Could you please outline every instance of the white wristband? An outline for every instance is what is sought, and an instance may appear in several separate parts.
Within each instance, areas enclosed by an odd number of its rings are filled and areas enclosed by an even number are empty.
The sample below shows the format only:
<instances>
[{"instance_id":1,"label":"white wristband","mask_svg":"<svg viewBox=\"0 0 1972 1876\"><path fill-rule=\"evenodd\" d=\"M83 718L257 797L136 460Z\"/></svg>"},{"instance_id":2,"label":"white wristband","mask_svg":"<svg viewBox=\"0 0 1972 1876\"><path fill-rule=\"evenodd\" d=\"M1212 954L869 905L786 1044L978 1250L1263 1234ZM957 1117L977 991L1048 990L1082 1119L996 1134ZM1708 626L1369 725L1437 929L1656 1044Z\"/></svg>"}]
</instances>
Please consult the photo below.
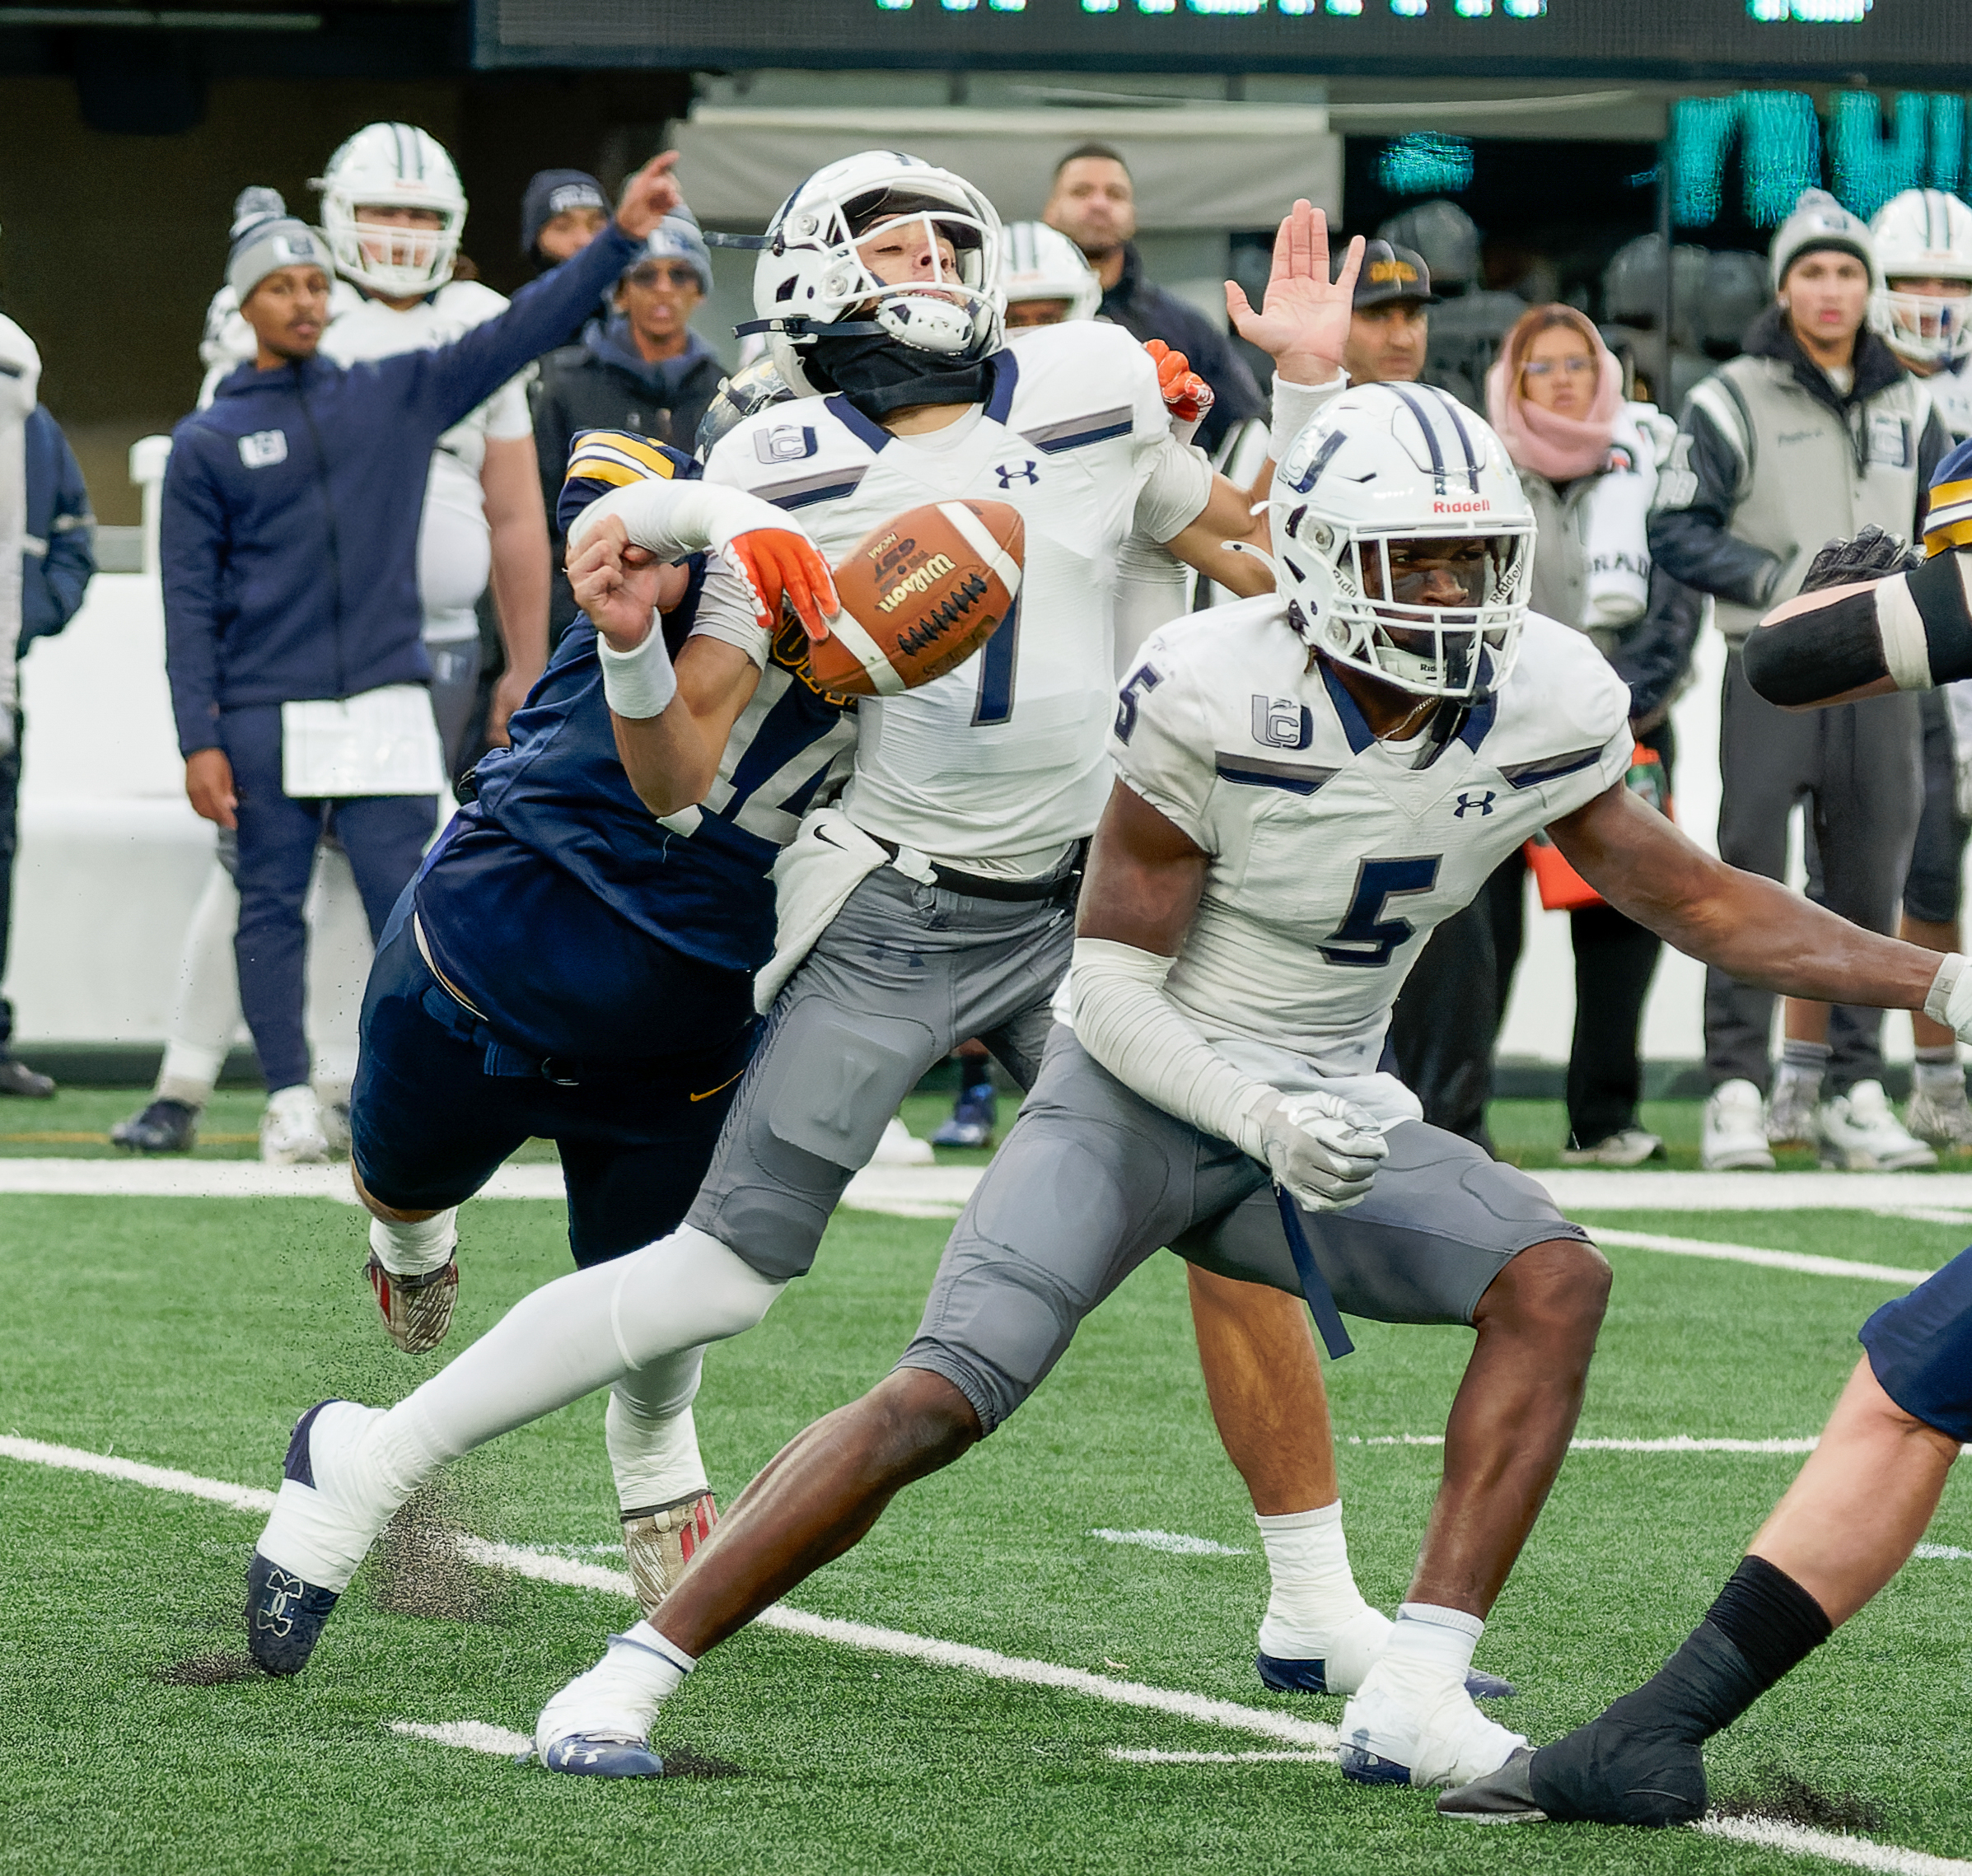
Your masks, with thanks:
<instances>
[{"instance_id":1,"label":"white wristband","mask_svg":"<svg viewBox=\"0 0 1972 1876\"><path fill-rule=\"evenodd\" d=\"M1932 1021L1951 1027L1947 1011L1953 990L1967 964L1967 959L1959 954L1947 954L1941 962L1923 1004L1923 1012Z\"/></svg>"},{"instance_id":2,"label":"white wristband","mask_svg":"<svg viewBox=\"0 0 1972 1876\"><path fill-rule=\"evenodd\" d=\"M1325 404L1347 387L1350 380L1348 371L1339 370L1335 376L1322 385L1309 385L1283 380L1277 372L1272 380L1272 414L1269 450L1276 464L1284 460L1297 436Z\"/></svg>"},{"instance_id":3,"label":"white wristband","mask_svg":"<svg viewBox=\"0 0 1972 1876\"><path fill-rule=\"evenodd\" d=\"M628 719L645 720L659 716L677 693L677 680L664 640L661 623L654 618L644 640L630 652L617 652L599 633L598 651L602 670L605 699L613 714Z\"/></svg>"}]
</instances>

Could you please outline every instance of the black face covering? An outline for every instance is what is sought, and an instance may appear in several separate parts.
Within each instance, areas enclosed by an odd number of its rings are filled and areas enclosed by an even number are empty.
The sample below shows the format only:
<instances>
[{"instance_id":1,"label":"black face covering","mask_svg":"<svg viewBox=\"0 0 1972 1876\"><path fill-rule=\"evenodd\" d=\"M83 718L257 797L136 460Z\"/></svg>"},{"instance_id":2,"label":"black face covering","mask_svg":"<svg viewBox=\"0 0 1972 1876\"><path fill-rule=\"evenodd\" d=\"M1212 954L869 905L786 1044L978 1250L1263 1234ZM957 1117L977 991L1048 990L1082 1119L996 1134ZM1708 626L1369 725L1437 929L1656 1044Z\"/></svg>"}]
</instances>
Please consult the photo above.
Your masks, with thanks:
<instances>
[{"instance_id":1,"label":"black face covering","mask_svg":"<svg viewBox=\"0 0 1972 1876\"><path fill-rule=\"evenodd\" d=\"M966 362L913 348L887 334L853 337L820 336L800 352L802 371L820 392L839 391L862 414L875 422L895 410L916 405L983 403L990 382L989 357Z\"/></svg>"}]
</instances>

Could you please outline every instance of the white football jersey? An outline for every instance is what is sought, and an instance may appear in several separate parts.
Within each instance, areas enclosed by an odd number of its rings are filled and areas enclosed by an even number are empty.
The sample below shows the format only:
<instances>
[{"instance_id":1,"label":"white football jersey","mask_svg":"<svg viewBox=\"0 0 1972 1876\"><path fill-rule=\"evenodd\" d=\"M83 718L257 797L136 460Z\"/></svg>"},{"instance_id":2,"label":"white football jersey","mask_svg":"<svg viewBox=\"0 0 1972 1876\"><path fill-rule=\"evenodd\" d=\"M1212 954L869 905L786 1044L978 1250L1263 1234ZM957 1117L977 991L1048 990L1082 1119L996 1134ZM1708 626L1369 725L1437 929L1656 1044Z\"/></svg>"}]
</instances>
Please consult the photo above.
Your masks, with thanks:
<instances>
[{"instance_id":1,"label":"white football jersey","mask_svg":"<svg viewBox=\"0 0 1972 1876\"><path fill-rule=\"evenodd\" d=\"M1498 696L1474 709L1460 734L1428 768L1411 766L1422 743L1379 744L1349 694L1287 625L1279 600L1262 596L1177 622L1152 637L1120 692L1112 746L1120 777L1212 856L1199 909L1165 986L1172 1001L1242 1065L1270 1079L1269 1051L1299 1057L1325 1077L1373 1073L1396 994L1434 926L1471 902L1495 868L1529 838L1623 779L1633 761L1628 691L1586 637L1539 614L1527 617L1517 665Z\"/></svg>"},{"instance_id":2,"label":"white football jersey","mask_svg":"<svg viewBox=\"0 0 1972 1876\"><path fill-rule=\"evenodd\" d=\"M1942 369L1921 381L1929 394L1942 421L1956 443L1972 436L1972 356Z\"/></svg>"},{"instance_id":3,"label":"white football jersey","mask_svg":"<svg viewBox=\"0 0 1972 1876\"><path fill-rule=\"evenodd\" d=\"M1138 344L1121 329L1078 321L1033 334L993 359L990 395L957 422L926 436L894 437L838 395L777 404L734 428L710 454L706 479L744 488L789 511L833 562L900 512L932 501L970 497L1010 503L1023 515L1026 559L1016 609L979 652L952 672L904 696L862 700L855 771L841 805L865 831L971 870L1039 873L1094 828L1110 783L1105 735L1115 704L1111 608L1118 548L1138 524L1171 539L1203 508L1211 488L1209 464L1173 438L1152 365ZM728 576L715 570L700 609L701 626L759 653L764 640Z\"/></svg>"}]
</instances>

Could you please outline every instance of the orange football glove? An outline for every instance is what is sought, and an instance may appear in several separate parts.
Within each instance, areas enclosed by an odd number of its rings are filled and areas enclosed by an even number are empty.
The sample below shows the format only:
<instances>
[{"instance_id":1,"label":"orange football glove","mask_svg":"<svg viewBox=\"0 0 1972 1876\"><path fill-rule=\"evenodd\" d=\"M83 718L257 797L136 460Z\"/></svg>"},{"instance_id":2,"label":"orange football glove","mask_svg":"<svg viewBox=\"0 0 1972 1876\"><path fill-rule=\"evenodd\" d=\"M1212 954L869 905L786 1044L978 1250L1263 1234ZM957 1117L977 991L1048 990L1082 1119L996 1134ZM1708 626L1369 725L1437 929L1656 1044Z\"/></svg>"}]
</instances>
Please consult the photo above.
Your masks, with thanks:
<instances>
[{"instance_id":1,"label":"orange football glove","mask_svg":"<svg viewBox=\"0 0 1972 1876\"><path fill-rule=\"evenodd\" d=\"M804 534L792 530L761 527L734 536L724 550L728 559L750 586L760 624L770 632L778 628L784 605L792 608L811 639L818 642L828 635L827 619L841 610L830 569L814 544Z\"/></svg>"},{"instance_id":2,"label":"orange football glove","mask_svg":"<svg viewBox=\"0 0 1972 1876\"><path fill-rule=\"evenodd\" d=\"M1215 402L1213 391L1203 377L1190 369L1185 354L1174 351L1161 339L1146 341L1144 348L1157 366L1161 394L1172 418L1180 422L1197 422L1208 413Z\"/></svg>"}]
</instances>

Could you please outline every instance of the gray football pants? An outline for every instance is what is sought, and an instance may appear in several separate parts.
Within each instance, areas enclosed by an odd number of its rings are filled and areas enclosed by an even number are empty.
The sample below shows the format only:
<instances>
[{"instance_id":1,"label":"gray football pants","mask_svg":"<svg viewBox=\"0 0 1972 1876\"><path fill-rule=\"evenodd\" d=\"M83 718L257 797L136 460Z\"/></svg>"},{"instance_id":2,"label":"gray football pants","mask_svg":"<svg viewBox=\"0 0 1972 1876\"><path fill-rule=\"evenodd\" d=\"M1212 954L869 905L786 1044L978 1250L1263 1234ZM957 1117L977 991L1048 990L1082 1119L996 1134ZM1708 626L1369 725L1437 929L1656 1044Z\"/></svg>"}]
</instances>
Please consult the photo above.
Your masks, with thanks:
<instances>
[{"instance_id":1,"label":"gray football pants","mask_svg":"<svg viewBox=\"0 0 1972 1876\"><path fill-rule=\"evenodd\" d=\"M898 1365L937 1372L965 1394L989 1433L1021 1405L1064 1353L1081 1322L1161 1246L1222 1276L1301 1294L1278 1202L1266 1170L1232 1146L1144 1101L1094 1061L1064 1026L1051 1034L1041 1075L956 1225L935 1277L918 1334ZM1346 1211L1299 1212L1312 1257L1342 1310L1371 1319L1418 1323L1469 1323L1486 1288L1518 1252L1556 1239L1586 1241L1589 1234L1562 1216L1543 1188L1466 1141L1417 1121L1395 1126L1370 1196Z\"/></svg>"},{"instance_id":2,"label":"gray football pants","mask_svg":"<svg viewBox=\"0 0 1972 1876\"><path fill-rule=\"evenodd\" d=\"M1787 818L1795 801L1806 800L1820 867L1820 900L1830 910L1871 931L1893 931L1923 801L1919 700L1908 693L1795 715L1767 702L1751 690L1737 649L1728 654L1722 707L1719 854L1730 865L1777 880L1784 873ZM1741 984L1715 968L1707 970L1705 1026L1708 1080L1713 1086L1737 1078L1769 1087L1773 993ZM1882 1076L1880 1010L1853 1010L1831 1029L1830 1085L1836 1090Z\"/></svg>"},{"instance_id":3,"label":"gray football pants","mask_svg":"<svg viewBox=\"0 0 1972 1876\"><path fill-rule=\"evenodd\" d=\"M1072 958L1072 919L1066 879L1056 898L1021 902L989 901L921 884L886 866L862 880L781 993L730 1113L688 1223L716 1237L762 1275L780 1281L805 1273L848 1179L867 1163L887 1123L919 1079L959 1043L977 1035L1023 1089L1034 1082L1051 1023L1051 998Z\"/></svg>"}]
</instances>

